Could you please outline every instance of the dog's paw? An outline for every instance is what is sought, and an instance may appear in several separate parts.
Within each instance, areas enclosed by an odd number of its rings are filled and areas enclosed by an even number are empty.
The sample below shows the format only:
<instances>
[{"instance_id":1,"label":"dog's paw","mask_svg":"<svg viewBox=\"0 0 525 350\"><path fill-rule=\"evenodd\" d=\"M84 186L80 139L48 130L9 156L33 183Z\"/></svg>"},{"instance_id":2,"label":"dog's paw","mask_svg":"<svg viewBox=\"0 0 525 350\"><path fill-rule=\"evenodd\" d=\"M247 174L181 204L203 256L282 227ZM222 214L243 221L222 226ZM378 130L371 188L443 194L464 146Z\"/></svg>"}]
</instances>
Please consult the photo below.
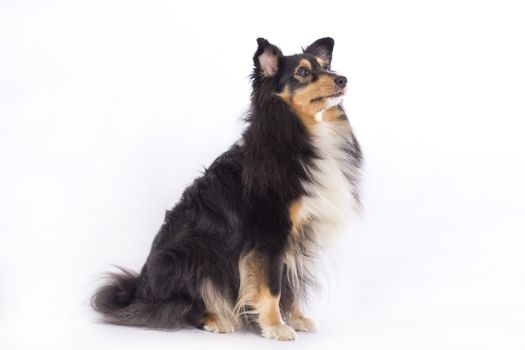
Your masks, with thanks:
<instances>
[{"instance_id":1,"label":"dog's paw","mask_svg":"<svg viewBox=\"0 0 525 350\"><path fill-rule=\"evenodd\" d=\"M302 332L312 332L316 331L317 327L315 322L311 319L304 317L298 317L300 318L296 318L289 320L289 324L294 330Z\"/></svg>"},{"instance_id":2,"label":"dog's paw","mask_svg":"<svg viewBox=\"0 0 525 350\"><path fill-rule=\"evenodd\" d=\"M228 322L223 320L213 319L212 320L208 320L205 324L202 325L202 329L206 330L206 331L218 333L230 333L234 332L234 326Z\"/></svg>"},{"instance_id":3,"label":"dog's paw","mask_svg":"<svg viewBox=\"0 0 525 350\"><path fill-rule=\"evenodd\" d=\"M295 340L296 334L294 330L290 326L282 324L282 325L269 326L262 329L262 336L269 339L284 340Z\"/></svg>"}]
</instances>

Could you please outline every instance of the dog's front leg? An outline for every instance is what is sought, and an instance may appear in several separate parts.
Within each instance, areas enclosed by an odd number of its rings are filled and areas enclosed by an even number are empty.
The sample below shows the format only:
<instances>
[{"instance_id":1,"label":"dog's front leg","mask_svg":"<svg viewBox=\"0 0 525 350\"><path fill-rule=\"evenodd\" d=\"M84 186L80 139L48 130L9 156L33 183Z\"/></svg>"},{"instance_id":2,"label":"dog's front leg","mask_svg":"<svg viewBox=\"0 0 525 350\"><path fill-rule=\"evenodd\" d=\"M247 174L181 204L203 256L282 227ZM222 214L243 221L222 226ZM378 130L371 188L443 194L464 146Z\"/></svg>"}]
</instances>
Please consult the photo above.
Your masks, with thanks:
<instances>
[{"instance_id":1,"label":"dog's front leg","mask_svg":"<svg viewBox=\"0 0 525 350\"><path fill-rule=\"evenodd\" d=\"M304 332L314 332L317 328L316 323L311 319L304 316L298 302L294 302L290 310L286 312L287 321L290 326L297 331Z\"/></svg>"},{"instance_id":2,"label":"dog's front leg","mask_svg":"<svg viewBox=\"0 0 525 350\"><path fill-rule=\"evenodd\" d=\"M283 321L280 308L281 280L283 265L282 260L273 258L268 254L263 251L252 250L243 255L239 262L240 282L239 300L237 304L238 308L250 308L247 312L255 314L257 318L257 322L260 327L262 336L267 338L281 340L293 340L296 336L295 331Z\"/></svg>"}]
</instances>

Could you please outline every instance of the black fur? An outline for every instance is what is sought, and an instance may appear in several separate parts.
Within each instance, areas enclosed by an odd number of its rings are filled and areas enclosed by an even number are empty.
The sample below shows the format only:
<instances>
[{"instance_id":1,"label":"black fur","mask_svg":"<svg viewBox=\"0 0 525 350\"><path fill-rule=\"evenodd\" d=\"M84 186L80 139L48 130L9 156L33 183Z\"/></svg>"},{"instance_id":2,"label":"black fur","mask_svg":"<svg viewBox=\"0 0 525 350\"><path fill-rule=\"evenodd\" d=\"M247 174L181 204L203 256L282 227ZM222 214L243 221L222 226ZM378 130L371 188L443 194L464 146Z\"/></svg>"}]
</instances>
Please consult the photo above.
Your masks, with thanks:
<instances>
[{"instance_id":1,"label":"black fur","mask_svg":"<svg viewBox=\"0 0 525 350\"><path fill-rule=\"evenodd\" d=\"M281 304L289 304L293 300L283 275L283 257L291 227L289 205L305 193L301 183L308 180L307 166L318 156L306 128L285 102L274 94L282 89L298 56L283 56L279 49L264 39L258 39L258 48L254 56L253 87L250 111L246 117L247 127L243 134L244 145L234 145L214 161L208 169L187 188L174 208L166 213L164 222L154 240L147 260L139 275L122 269L120 273L110 274L110 280L97 291L91 300L93 308L103 314L107 323L154 328L198 327L206 310L198 287L208 278L225 298L234 304L238 296L239 286L238 261L243 252L257 250L264 259L264 271L272 295L282 294ZM258 56L268 49L278 59L279 69L275 76L267 77L261 73ZM313 53L327 48L331 57L333 41L327 39L306 49ZM360 151L356 142L348 151L353 161L360 162Z\"/></svg>"}]
</instances>

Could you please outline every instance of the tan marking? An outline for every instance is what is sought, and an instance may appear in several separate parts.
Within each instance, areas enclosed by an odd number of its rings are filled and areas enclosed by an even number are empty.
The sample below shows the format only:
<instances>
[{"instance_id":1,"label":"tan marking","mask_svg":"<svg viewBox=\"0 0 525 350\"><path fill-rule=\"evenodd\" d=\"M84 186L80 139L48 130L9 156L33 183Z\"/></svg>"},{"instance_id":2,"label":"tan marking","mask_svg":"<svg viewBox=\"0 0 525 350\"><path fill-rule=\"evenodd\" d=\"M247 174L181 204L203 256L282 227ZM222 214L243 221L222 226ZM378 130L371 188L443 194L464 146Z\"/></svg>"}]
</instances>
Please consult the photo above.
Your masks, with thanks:
<instances>
[{"instance_id":1,"label":"tan marking","mask_svg":"<svg viewBox=\"0 0 525 350\"><path fill-rule=\"evenodd\" d=\"M293 318L288 321L289 324L294 330L304 332L312 332L316 330L316 325L314 321L306 317L302 316L300 317Z\"/></svg>"},{"instance_id":2,"label":"tan marking","mask_svg":"<svg viewBox=\"0 0 525 350\"><path fill-rule=\"evenodd\" d=\"M256 309L259 315L258 320L262 328L266 327L284 324L284 322L282 319L279 307L280 296L273 296L267 287L263 287L257 296L257 302Z\"/></svg>"},{"instance_id":3,"label":"tan marking","mask_svg":"<svg viewBox=\"0 0 525 350\"><path fill-rule=\"evenodd\" d=\"M306 59L302 59L299 63L299 64L296 68L295 79L296 79L302 83L307 83L311 81L312 79L312 75L310 74L305 77L302 76L298 74L298 71L300 67L303 67L311 71L312 69L311 63L307 60Z\"/></svg>"},{"instance_id":4,"label":"tan marking","mask_svg":"<svg viewBox=\"0 0 525 350\"><path fill-rule=\"evenodd\" d=\"M324 60L319 57L315 57L316 60L322 68L323 67L326 65L328 65L328 62Z\"/></svg>"},{"instance_id":5,"label":"tan marking","mask_svg":"<svg viewBox=\"0 0 525 350\"><path fill-rule=\"evenodd\" d=\"M212 313L205 313L202 319L202 322L204 325L209 324L213 322L216 322L218 318L216 314Z\"/></svg>"},{"instance_id":6,"label":"tan marking","mask_svg":"<svg viewBox=\"0 0 525 350\"><path fill-rule=\"evenodd\" d=\"M264 277L264 262L260 255L253 251L242 256L239 262L240 285L239 292L239 296L236 305L235 310L239 315L244 313L257 315L257 319L261 328L284 324L281 315L279 306L280 296L271 294ZM253 309L246 312L246 307Z\"/></svg>"},{"instance_id":7,"label":"tan marking","mask_svg":"<svg viewBox=\"0 0 525 350\"><path fill-rule=\"evenodd\" d=\"M334 121L340 119L338 118L344 115L344 112L338 107L340 106L335 106L331 108L324 111L323 116L323 121L328 122Z\"/></svg>"},{"instance_id":8,"label":"tan marking","mask_svg":"<svg viewBox=\"0 0 525 350\"><path fill-rule=\"evenodd\" d=\"M223 327L220 328L234 328L239 326L239 321L233 309L232 303L229 301L216 289L211 280L205 279L202 284L200 290L202 298L206 307L208 316L212 315L216 319L215 323Z\"/></svg>"},{"instance_id":9,"label":"tan marking","mask_svg":"<svg viewBox=\"0 0 525 350\"><path fill-rule=\"evenodd\" d=\"M235 329L232 324L229 323L215 314L213 313L206 313L201 321L202 328L207 331L219 333L232 333Z\"/></svg>"},{"instance_id":10,"label":"tan marking","mask_svg":"<svg viewBox=\"0 0 525 350\"><path fill-rule=\"evenodd\" d=\"M298 319L304 317L304 316L301 309L299 301L296 297L293 302L289 305L289 309L285 310L285 314L287 318L287 320L294 319Z\"/></svg>"},{"instance_id":11,"label":"tan marking","mask_svg":"<svg viewBox=\"0 0 525 350\"><path fill-rule=\"evenodd\" d=\"M316 266L319 261L317 259L317 236L308 235L309 229L314 221L304 213L304 204L305 196L299 199L301 205L298 217L300 224L299 229L289 235L287 245L283 256L285 272L284 276L290 289L293 299L299 303L301 299L305 296L304 282L306 279L315 284ZM291 309L288 309L282 311L288 314ZM287 305L287 307L292 307L292 305Z\"/></svg>"},{"instance_id":12,"label":"tan marking","mask_svg":"<svg viewBox=\"0 0 525 350\"><path fill-rule=\"evenodd\" d=\"M321 97L327 97L336 93L336 88L333 77L332 75L325 74L320 76L316 81L308 84L298 89L291 93L288 87L287 87L278 95L290 106L305 125L305 126L310 127L316 124L315 114L324 108L326 101L324 98L318 99Z\"/></svg>"},{"instance_id":13,"label":"tan marking","mask_svg":"<svg viewBox=\"0 0 525 350\"><path fill-rule=\"evenodd\" d=\"M298 232L302 223L300 217L299 217L301 206L301 201L300 199L295 201L290 205L289 211L290 219L292 225L291 232L294 234L298 234Z\"/></svg>"},{"instance_id":14,"label":"tan marking","mask_svg":"<svg viewBox=\"0 0 525 350\"><path fill-rule=\"evenodd\" d=\"M291 305L289 310L285 310L286 320L289 325L293 328L298 331L308 332L315 331L316 325L314 321L304 316L298 301L297 297Z\"/></svg>"},{"instance_id":15,"label":"tan marking","mask_svg":"<svg viewBox=\"0 0 525 350\"><path fill-rule=\"evenodd\" d=\"M304 67L310 70L312 70L312 67L310 62L306 59L301 59L299 63L298 68L300 67Z\"/></svg>"},{"instance_id":16,"label":"tan marking","mask_svg":"<svg viewBox=\"0 0 525 350\"><path fill-rule=\"evenodd\" d=\"M240 282L239 293L235 308L234 309L237 315L239 315L246 311L244 310L246 306L254 307L259 291L262 287L263 283L262 266L262 262L260 257L256 252L252 251L245 254L239 259L239 270Z\"/></svg>"}]
</instances>

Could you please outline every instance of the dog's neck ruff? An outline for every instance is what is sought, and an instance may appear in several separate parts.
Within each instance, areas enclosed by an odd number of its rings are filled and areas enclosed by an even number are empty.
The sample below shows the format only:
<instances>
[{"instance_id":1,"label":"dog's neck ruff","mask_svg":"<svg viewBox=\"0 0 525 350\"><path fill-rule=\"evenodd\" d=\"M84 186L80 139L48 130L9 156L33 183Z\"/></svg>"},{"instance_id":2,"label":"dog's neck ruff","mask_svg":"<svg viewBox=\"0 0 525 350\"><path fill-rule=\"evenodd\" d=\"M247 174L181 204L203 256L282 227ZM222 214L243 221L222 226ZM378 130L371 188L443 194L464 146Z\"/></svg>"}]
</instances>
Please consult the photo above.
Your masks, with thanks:
<instances>
[{"instance_id":1,"label":"dog's neck ruff","mask_svg":"<svg viewBox=\"0 0 525 350\"><path fill-rule=\"evenodd\" d=\"M301 208L298 217L310 223L316 235L327 235L336 231L345 225L353 212L357 209L357 201L355 197L356 189L352 179L356 178L358 169L353 168L348 150L352 143L351 130L346 121L325 122L322 119L310 128L312 142L318 157L308 168L309 178L302 183L307 194L301 198Z\"/></svg>"}]
</instances>

